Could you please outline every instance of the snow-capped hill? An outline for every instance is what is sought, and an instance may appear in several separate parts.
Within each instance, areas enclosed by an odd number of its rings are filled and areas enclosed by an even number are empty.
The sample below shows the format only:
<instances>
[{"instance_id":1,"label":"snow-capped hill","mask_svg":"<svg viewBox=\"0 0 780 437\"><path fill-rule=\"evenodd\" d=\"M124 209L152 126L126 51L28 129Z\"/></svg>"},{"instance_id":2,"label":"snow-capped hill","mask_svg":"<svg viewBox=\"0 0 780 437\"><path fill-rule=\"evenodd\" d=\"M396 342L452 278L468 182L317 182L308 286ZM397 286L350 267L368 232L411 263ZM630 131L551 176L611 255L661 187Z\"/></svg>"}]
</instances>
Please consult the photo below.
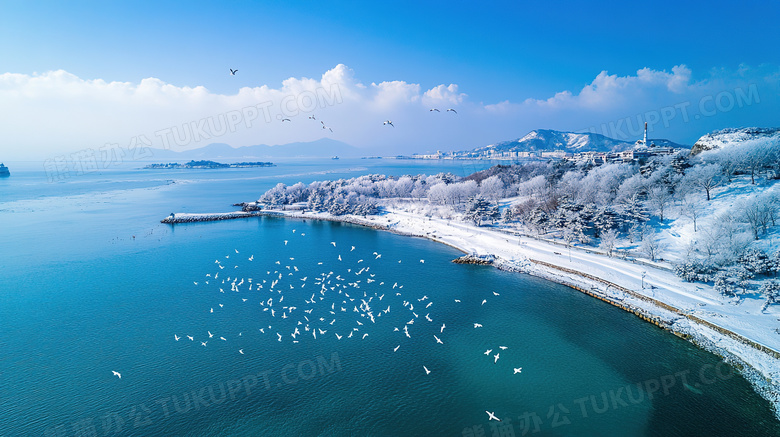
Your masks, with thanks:
<instances>
[{"instance_id":1,"label":"snow-capped hill","mask_svg":"<svg viewBox=\"0 0 780 437\"><path fill-rule=\"evenodd\" d=\"M770 128L748 127L746 128L730 128L714 131L703 136L696 141L691 151L692 155L705 151L710 150L728 147L734 145L750 140L767 137L773 137L780 141L780 128Z\"/></svg>"},{"instance_id":2,"label":"snow-capped hill","mask_svg":"<svg viewBox=\"0 0 780 437\"><path fill-rule=\"evenodd\" d=\"M520 152L551 151L560 150L573 153L587 151L605 152L630 150L635 145L631 142L617 140L595 133L581 133L565 132L543 129L538 129L530 132L523 137L514 140L501 142L487 146L475 149L476 152L488 150L493 150L503 152Z\"/></svg>"}]
</instances>

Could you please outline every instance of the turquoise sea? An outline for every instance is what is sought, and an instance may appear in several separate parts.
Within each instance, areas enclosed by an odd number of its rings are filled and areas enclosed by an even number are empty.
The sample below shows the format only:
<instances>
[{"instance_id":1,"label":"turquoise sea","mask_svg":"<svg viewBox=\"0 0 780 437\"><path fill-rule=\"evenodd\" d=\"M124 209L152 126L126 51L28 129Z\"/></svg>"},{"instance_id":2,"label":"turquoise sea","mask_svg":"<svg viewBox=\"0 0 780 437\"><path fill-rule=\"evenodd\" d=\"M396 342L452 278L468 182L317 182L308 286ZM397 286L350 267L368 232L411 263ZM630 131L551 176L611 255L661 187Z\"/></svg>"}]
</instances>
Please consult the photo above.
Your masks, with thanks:
<instances>
[{"instance_id":1,"label":"turquoise sea","mask_svg":"<svg viewBox=\"0 0 780 437\"><path fill-rule=\"evenodd\" d=\"M341 159L279 162L274 168L211 170L141 170L139 165L69 177L52 182L40 164L7 162L13 175L0 183L0 437L33 436L650 436L780 436L780 427L767 402L755 393L745 379L717 357L627 313L568 288L533 277L484 267L452 264L458 251L432 242L339 223L264 218L170 226L158 222L172 212L221 212L233 210L232 203L253 200L277 183L353 177L366 173L411 174L451 171L462 176L486 165L469 163ZM488 410L503 421L489 421Z\"/></svg>"}]
</instances>

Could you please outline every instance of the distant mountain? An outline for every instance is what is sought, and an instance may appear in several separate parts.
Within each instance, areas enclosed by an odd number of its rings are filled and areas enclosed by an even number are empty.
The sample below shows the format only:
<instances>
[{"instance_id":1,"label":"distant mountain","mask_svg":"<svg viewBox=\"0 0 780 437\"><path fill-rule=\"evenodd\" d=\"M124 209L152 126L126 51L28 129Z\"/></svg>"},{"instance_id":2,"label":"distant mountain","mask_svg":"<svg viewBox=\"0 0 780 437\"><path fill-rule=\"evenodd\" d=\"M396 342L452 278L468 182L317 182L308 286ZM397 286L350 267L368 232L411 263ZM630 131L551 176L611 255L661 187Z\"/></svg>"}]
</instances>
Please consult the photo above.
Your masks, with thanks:
<instances>
[{"instance_id":1,"label":"distant mountain","mask_svg":"<svg viewBox=\"0 0 780 437\"><path fill-rule=\"evenodd\" d=\"M769 128L748 127L744 128L729 128L715 131L707 134L698 139L691 150L691 154L694 155L709 150L724 148L749 140L767 137L773 137L780 141L780 128Z\"/></svg>"},{"instance_id":2,"label":"distant mountain","mask_svg":"<svg viewBox=\"0 0 780 437\"><path fill-rule=\"evenodd\" d=\"M218 161L235 160L241 161L274 158L282 158L305 157L309 158L338 156L343 157L361 157L361 150L345 143L327 138L309 142L299 142L273 146L263 145L244 146L236 148L224 143L213 143L201 148L179 152L171 150L157 149L152 149L153 155L149 160L156 162L183 162L193 160L214 160Z\"/></svg>"},{"instance_id":3,"label":"distant mountain","mask_svg":"<svg viewBox=\"0 0 780 437\"><path fill-rule=\"evenodd\" d=\"M618 140L594 133L577 133L543 129L538 129L530 132L524 137L509 141L505 141L475 149L474 152L480 152L492 150L499 152L535 152L560 150L572 153L589 151L604 152L616 152L629 150L642 145L641 139L638 143ZM658 146L682 148L686 147L664 139L652 139L648 141Z\"/></svg>"}]
</instances>

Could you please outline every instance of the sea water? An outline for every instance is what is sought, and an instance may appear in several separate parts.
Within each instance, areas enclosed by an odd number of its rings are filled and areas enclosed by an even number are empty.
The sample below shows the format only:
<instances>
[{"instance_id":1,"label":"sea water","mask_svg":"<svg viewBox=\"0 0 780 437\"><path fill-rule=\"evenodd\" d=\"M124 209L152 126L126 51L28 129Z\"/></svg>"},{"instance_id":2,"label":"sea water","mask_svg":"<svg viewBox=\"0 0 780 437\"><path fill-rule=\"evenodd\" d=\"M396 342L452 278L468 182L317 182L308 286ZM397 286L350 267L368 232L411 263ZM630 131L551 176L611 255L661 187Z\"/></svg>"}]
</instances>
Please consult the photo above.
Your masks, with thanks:
<instances>
[{"instance_id":1,"label":"sea water","mask_svg":"<svg viewBox=\"0 0 780 437\"><path fill-rule=\"evenodd\" d=\"M718 358L627 313L561 285L488 267L452 264L458 251L432 242L340 223L264 218L169 226L158 222L171 212L221 212L233 210L232 203L252 200L277 183L353 177L365 173L402 174L464 172L463 164L366 160L285 162L274 168L211 170L146 170L127 168L51 181L41 169L19 170L0 185L0 436L48 435L55 436L106 435L128 436L373 435L530 435L780 435L780 427L768 405L737 372ZM374 322L358 307L368 299ZM280 317L284 307L297 306L286 320ZM235 292L231 287L234 277L246 281ZM329 274L325 291L314 281ZM493 412L503 422L488 421L487 411ZM248 290L248 279L264 288Z\"/></svg>"}]
</instances>

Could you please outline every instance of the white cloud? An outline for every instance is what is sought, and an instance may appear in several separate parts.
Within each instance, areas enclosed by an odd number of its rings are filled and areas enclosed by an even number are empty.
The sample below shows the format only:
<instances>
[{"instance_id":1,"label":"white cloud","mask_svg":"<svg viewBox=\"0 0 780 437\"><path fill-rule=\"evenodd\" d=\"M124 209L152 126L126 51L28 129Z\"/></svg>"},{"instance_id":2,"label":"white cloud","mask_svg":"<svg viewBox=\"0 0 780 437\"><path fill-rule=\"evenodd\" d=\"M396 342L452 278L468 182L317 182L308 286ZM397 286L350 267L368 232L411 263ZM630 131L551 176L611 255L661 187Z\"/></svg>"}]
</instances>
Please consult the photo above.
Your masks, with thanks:
<instances>
[{"instance_id":1,"label":"white cloud","mask_svg":"<svg viewBox=\"0 0 780 437\"><path fill-rule=\"evenodd\" d=\"M16 157L49 158L87 148L96 149L110 142L125 146L136 136L144 135L160 148L166 129L178 128L179 142L171 145L183 149L199 147L218 141L236 146L311 141L326 135L359 147L376 148L387 154L470 148L520 136L535 128L575 130L591 127L597 131L625 119L642 118L676 105L686 106L690 120L684 122L681 111L667 124L656 123L657 135L686 142L714 128L747 124L773 125L778 106L779 70L769 65L756 68L741 65L738 71L712 70L706 79L694 81L692 71L684 65L674 66L670 72L644 68L629 76L612 75L604 71L576 93L564 89L547 99L484 104L473 101L454 84L442 84L426 90L417 84L399 80L363 85L348 67L340 63L317 78L288 78L276 89L265 85L241 88L231 95L213 93L203 87L182 87L149 77L136 83L83 79L62 70L29 75L10 73L0 74L0 116L3 120L1 154ZM715 114L698 121L692 119L702 103L715 105L709 100L726 93ZM735 97L738 89L753 92L751 104L728 107L728 96ZM231 127L221 134L219 129L192 134L204 119L216 126L232 121ZM430 107L456 107L458 114L428 112ZM307 117L314 115L334 130L332 134ZM381 125L386 118L394 121L396 129ZM628 137L634 133L617 132ZM281 123L282 117L293 120Z\"/></svg>"}]
</instances>

